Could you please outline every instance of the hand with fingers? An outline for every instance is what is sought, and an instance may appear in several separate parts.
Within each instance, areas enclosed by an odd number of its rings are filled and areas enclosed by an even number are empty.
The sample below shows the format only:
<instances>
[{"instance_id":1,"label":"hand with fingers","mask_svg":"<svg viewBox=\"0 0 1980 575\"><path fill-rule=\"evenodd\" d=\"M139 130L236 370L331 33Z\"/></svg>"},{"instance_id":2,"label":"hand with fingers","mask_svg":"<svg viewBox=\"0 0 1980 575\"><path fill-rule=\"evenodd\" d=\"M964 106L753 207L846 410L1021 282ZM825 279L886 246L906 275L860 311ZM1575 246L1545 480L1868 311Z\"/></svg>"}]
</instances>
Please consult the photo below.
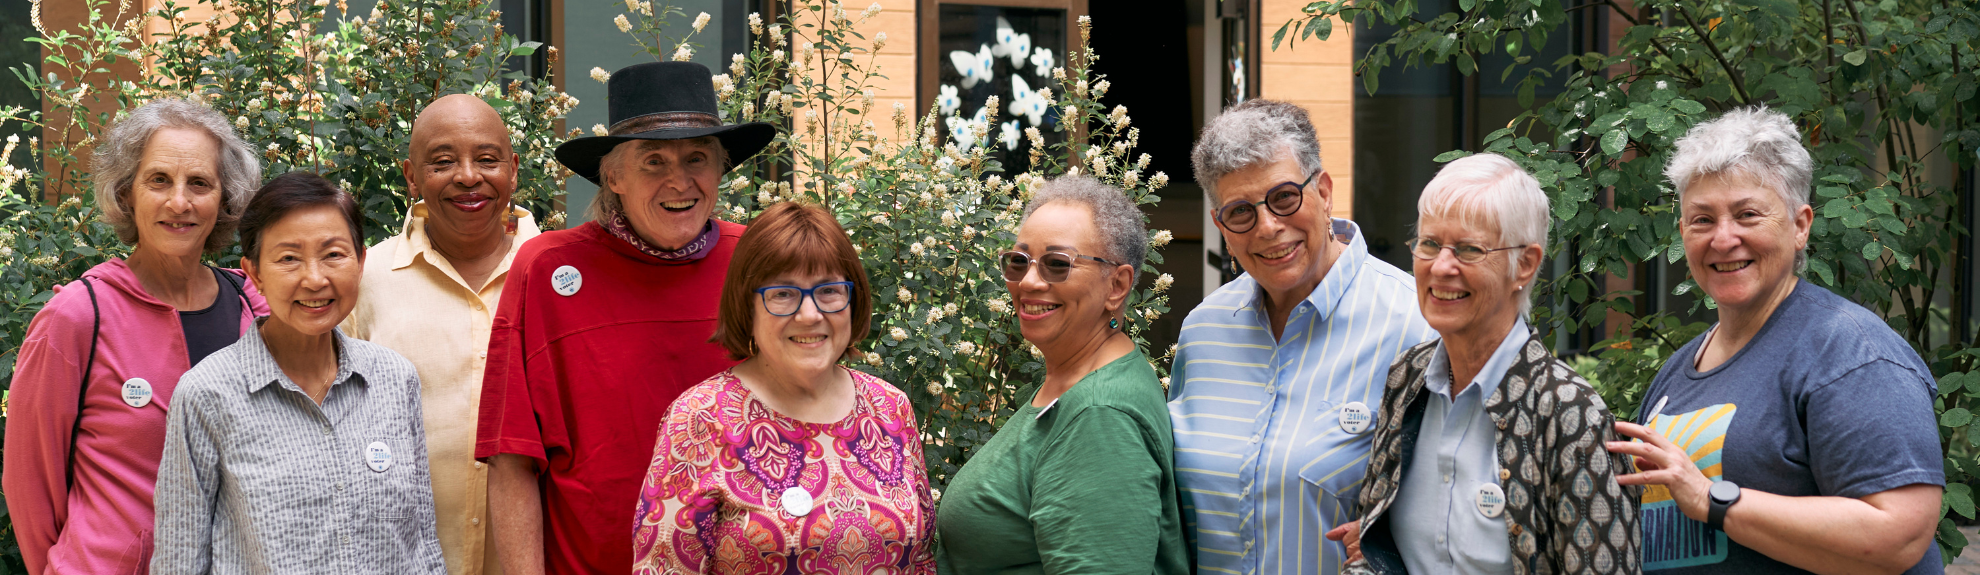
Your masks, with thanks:
<instances>
[{"instance_id":1,"label":"hand with fingers","mask_svg":"<svg viewBox=\"0 0 1980 575\"><path fill-rule=\"evenodd\" d=\"M1706 522L1709 510L1709 491L1713 481L1703 475L1691 457L1688 451L1672 442L1656 430L1630 422L1617 421L1614 426L1616 433L1641 441L1612 441L1605 444L1609 452L1634 456L1638 473L1616 476L1616 482L1621 485L1660 485L1668 489L1681 512L1695 521Z\"/></svg>"},{"instance_id":2,"label":"hand with fingers","mask_svg":"<svg viewBox=\"0 0 1980 575\"><path fill-rule=\"evenodd\" d=\"M1361 560L1360 541L1361 532L1359 520L1338 526L1324 534L1325 539L1344 542L1347 552L1346 563L1354 563Z\"/></svg>"}]
</instances>

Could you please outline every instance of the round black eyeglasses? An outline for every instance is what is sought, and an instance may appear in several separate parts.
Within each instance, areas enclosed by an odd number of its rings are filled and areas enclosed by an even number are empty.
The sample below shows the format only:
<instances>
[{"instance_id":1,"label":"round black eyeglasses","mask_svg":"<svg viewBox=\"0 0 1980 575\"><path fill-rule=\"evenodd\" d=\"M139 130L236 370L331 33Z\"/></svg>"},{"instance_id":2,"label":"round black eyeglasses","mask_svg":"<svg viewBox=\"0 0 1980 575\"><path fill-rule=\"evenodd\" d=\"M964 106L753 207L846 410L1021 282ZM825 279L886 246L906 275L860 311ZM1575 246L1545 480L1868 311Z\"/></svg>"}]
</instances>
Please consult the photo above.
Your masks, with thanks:
<instances>
[{"instance_id":1,"label":"round black eyeglasses","mask_svg":"<svg viewBox=\"0 0 1980 575\"><path fill-rule=\"evenodd\" d=\"M1315 170L1304 181L1296 183L1290 181L1282 182L1267 191L1263 200L1255 202L1241 200L1230 202L1220 207L1214 215L1217 222L1230 232L1236 234L1247 233L1255 227L1258 221L1258 206L1264 206L1277 216L1288 217L1298 212L1303 205L1304 190L1322 170Z\"/></svg>"}]
</instances>

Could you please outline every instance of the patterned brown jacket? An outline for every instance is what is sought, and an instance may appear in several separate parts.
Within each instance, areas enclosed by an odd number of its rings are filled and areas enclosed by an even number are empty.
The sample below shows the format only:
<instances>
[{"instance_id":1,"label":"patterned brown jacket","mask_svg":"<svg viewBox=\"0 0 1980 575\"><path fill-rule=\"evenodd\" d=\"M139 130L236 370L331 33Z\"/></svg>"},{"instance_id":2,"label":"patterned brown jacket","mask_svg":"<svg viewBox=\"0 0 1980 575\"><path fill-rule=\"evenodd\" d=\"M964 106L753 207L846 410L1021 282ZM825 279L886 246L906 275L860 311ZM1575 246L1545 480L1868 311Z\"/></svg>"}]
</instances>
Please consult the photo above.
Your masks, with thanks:
<instances>
[{"instance_id":1,"label":"patterned brown jacket","mask_svg":"<svg viewBox=\"0 0 1980 575\"><path fill-rule=\"evenodd\" d=\"M1641 570L1638 517L1641 488L1619 486L1613 478L1635 471L1629 456L1608 453L1603 442L1617 440L1612 417L1602 399L1586 381L1548 351L1535 335L1530 335L1518 358L1483 408L1498 430L1496 438L1500 483L1506 495L1505 515L1514 573L1521 575L1582 574L1639 574ZM1346 565L1342 573L1396 575L1407 573L1389 525L1380 519L1392 507L1412 457L1426 404L1424 373L1440 341L1432 340L1405 351L1391 367L1374 436L1367 474L1360 494L1363 559Z\"/></svg>"}]
</instances>

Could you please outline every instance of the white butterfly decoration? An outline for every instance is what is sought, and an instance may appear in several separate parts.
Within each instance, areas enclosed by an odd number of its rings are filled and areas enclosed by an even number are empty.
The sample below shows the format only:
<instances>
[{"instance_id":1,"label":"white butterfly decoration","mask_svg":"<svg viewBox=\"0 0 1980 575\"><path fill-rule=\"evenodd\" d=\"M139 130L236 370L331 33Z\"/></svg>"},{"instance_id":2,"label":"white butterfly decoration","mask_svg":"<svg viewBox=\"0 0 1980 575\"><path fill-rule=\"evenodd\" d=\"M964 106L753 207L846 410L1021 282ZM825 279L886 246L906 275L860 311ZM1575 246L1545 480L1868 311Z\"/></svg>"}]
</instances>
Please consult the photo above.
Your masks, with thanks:
<instances>
[{"instance_id":1,"label":"white butterfly decoration","mask_svg":"<svg viewBox=\"0 0 1980 575\"><path fill-rule=\"evenodd\" d=\"M945 116L949 115L955 112L962 104L957 87L952 85L944 84L939 86L939 94L937 98L937 103L940 108L940 113Z\"/></svg>"},{"instance_id":2,"label":"white butterfly decoration","mask_svg":"<svg viewBox=\"0 0 1980 575\"><path fill-rule=\"evenodd\" d=\"M1056 66L1056 62L1052 50L1041 47L1033 50L1029 60L1038 74L1043 76L1051 73L1052 68Z\"/></svg>"},{"instance_id":3,"label":"white butterfly decoration","mask_svg":"<svg viewBox=\"0 0 1980 575\"><path fill-rule=\"evenodd\" d=\"M1031 39L1028 33L1022 34L1016 32L1005 18L998 17L996 23L997 28L996 35L997 44L993 50L993 56L1008 56L1012 63L1013 67L1020 71L1024 68L1026 59L1032 50Z\"/></svg>"},{"instance_id":4,"label":"white butterfly decoration","mask_svg":"<svg viewBox=\"0 0 1980 575\"><path fill-rule=\"evenodd\" d=\"M1014 75L1011 79L1013 94L1013 98L1008 107L1009 112L1014 116L1022 115L1033 125L1042 125L1043 117L1052 104L1044 99L1039 92L1032 89L1022 77Z\"/></svg>"},{"instance_id":5,"label":"white butterfly decoration","mask_svg":"<svg viewBox=\"0 0 1980 575\"><path fill-rule=\"evenodd\" d=\"M962 88L966 89L974 86L978 83L989 83L992 79L994 59L992 49L986 44L980 44L979 51L973 54L962 50L951 51L949 56L953 65L963 77L960 83Z\"/></svg>"},{"instance_id":6,"label":"white butterfly decoration","mask_svg":"<svg viewBox=\"0 0 1980 575\"><path fill-rule=\"evenodd\" d=\"M1002 125L1000 139L1008 151L1014 151L1020 142L1021 131L1018 122L1014 120L1005 122Z\"/></svg>"},{"instance_id":7,"label":"white butterfly decoration","mask_svg":"<svg viewBox=\"0 0 1980 575\"><path fill-rule=\"evenodd\" d=\"M949 116L945 119L945 123L949 129L952 137L962 151L967 151L979 145L986 145L989 134L989 123L987 117L987 108L980 106L972 118L966 120L954 115Z\"/></svg>"}]
</instances>

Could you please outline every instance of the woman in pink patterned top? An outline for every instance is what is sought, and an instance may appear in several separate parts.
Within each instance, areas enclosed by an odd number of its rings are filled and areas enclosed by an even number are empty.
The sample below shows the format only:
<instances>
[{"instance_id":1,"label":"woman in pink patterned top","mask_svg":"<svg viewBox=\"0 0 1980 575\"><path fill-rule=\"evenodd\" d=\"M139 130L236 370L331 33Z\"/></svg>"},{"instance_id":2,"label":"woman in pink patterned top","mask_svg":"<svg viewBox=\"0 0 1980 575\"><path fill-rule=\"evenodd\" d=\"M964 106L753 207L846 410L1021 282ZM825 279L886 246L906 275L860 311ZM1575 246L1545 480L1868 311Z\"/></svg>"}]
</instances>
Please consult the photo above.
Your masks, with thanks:
<instances>
[{"instance_id":1,"label":"woman in pink patterned top","mask_svg":"<svg viewBox=\"0 0 1980 575\"><path fill-rule=\"evenodd\" d=\"M663 423L640 496L634 542L635 573L935 573L932 546L934 515L916 422L906 395L884 380L838 365L870 326L871 304L867 277L849 240L830 213L815 205L789 202L774 205L751 224L737 246L721 295L719 326L714 338L742 363L688 390L676 400Z\"/></svg>"}]
</instances>

